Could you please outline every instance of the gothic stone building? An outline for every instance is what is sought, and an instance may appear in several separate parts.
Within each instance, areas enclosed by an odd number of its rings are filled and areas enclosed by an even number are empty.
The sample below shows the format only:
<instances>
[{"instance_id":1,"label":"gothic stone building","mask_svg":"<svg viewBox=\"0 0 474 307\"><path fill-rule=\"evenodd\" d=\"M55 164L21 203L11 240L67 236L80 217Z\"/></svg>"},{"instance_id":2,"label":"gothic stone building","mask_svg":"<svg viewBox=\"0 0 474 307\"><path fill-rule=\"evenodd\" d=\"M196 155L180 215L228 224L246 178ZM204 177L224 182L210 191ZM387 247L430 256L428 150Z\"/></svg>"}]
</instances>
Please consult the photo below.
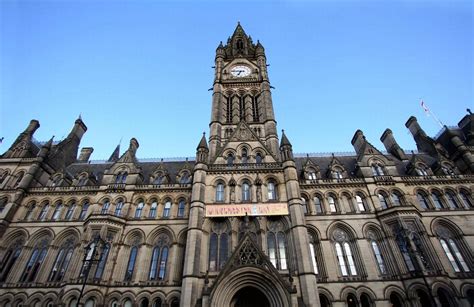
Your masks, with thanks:
<instances>
[{"instance_id":1,"label":"gothic stone building","mask_svg":"<svg viewBox=\"0 0 474 307\"><path fill-rule=\"evenodd\" d=\"M277 133L264 48L260 42L254 43L239 24L225 45L221 43L216 49L210 136L200 139L195 158L182 161L141 161L135 157L140 144L134 138L122 156L116 150L107 162L90 161L92 147L79 149L80 141L87 128L81 118L77 119L70 134L59 142L36 142L32 136L40 124L34 119L0 158L0 306L191 306L214 307L268 306L277 307L302 306L473 306L474 302L474 175L474 115L469 112L456 127L445 127L436 138L428 137L412 116L406 123L416 142L417 152L408 153L401 149L389 128L380 136L387 152L378 151L364 136L362 131L356 131L352 140L356 152L351 155L309 156L295 157L289 139Z\"/></svg>"}]
</instances>

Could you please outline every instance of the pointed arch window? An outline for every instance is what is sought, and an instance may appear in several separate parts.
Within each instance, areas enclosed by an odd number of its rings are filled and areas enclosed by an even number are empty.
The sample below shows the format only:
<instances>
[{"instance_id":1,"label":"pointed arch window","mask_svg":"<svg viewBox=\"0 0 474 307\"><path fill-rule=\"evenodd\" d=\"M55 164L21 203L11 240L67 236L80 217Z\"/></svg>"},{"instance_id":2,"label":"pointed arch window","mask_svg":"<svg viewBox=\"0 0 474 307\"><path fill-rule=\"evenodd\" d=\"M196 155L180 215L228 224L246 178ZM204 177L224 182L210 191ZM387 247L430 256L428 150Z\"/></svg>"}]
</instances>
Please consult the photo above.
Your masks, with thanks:
<instances>
[{"instance_id":1,"label":"pointed arch window","mask_svg":"<svg viewBox=\"0 0 474 307\"><path fill-rule=\"evenodd\" d=\"M371 243L372 250L374 254L379 270L381 274L387 274L387 270L385 264L382 254L376 241L375 240L371 240L370 245Z\"/></svg>"},{"instance_id":2,"label":"pointed arch window","mask_svg":"<svg viewBox=\"0 0 474 307\"><path fill-rule=\"evenodd\" d=\"M152 254L152 258L150 267L149 278L151 280L162 280L166 277L167 262L169 251L169 239L167 235L162 235L158 240L153 250Z\"/></svg>"},{"instance_id":3,"label":"pointed arch window","mask_svg":"<svg viewBox=\"0 0 474 307\"><path fill-rule=\"evenodd\" d=\"M232 153L229 153L227 157L227 166L233 166L234 162L234 157Z\"/></svg>"},{"instance_id":4,"label":"pointed arch window","mask_svg":"<svg viewBox=\"0 0 474 307\"><path fill-rule=\"evenodd\" d=\"M61 202L57 202L53 213L52 218L53 221L57 221L60 217L61 216L62 208L63 206Z\"/></svg>"},{"instance_id":5,"label":"pointed arch window","mask_svg":"<svg viewBox=\"0 0 474 307\"><path fill-rule=\"evenodd\" d=\"M223 222L221 222L212 224L212 232L209 238L209 271L217 271L223 268L228 259L229 247L229 237L227 231L227 225Z\"/></svg>"},{"instance_id":6,"label":"pointed arch window","mask_svg":"<svg viewBox=\"0 0 474 307\"><path fill-rule=\"evenodd\" d=\"M88 201L84 201L82 207L81 212L79 218L79 220L84 220L87 214L88 208L89 208L89 204Z\"/></svg>"},{"instance_id":7,"label":"pointed arch window","mask_svg":"<svg viewBox=\"0 0 474 307\"><path fill-rule=\"evenodd\" d=\"M190 176L188 172L183 172L180 178L180 183L182 184L186 184L190 183Z\"/></svg>"},{"instance_id":8,"label":"pointed arch window","mask_svg":"<svg viewBox=\"0 0 474 307\"><path fill-rule=\"evenodd\" d=\"M249 163L248 162L248 153L246 148L243 148L242 151L242 157L241 159L243 164Z\"/></svg>"},{"instance_id":9,"label":"pointed arch window","mask_svg":"<svg viewBox=\"0 0 474 307\"><path fill-rule=\"evenodd\" d=\"M76 205L74 201L70 203L68 207L66 212L65 219L66 220L68 221L72 219Z\"/></svg>"},{"instance_id":10,"label":"pointed arch window","mask_svg":"<svg viewBox=\"0 0 474 307\"><path fill-rule=\"evenodd\" d=\"M420 176L427 176L429 175L427 169L428 168L424 165L420 165L422 164L415 166L415 172Z\"/></svg>"},{"instance_id":11,"label":"pointed arch window","mask_svg":"<svg viewBox=\"0 0 474 307\"><path fill-rule=\"evenodd\" d=\"M316 211L316 213L323 213L322 199L318 196L314 196L313 200L314 200L315 207Z\"/></svg>"},{"instance_id":12,"label":"pointed arch window","mask_svg":"<svg viewBox=\"0 0 474 307\"><path fill-rule=\"evenodd\" d=\"M397 191L393 191L391 194L391 200L393 205L396 206L401 206L402 204L402 200L401 202L402 197L401 194Z\"/></svg>"},{"instance_id":13,"label":"pointed arch window","mask_svg":"<svg viewBox=\"0 0 474 307\"><path fill-rule=\"evenodd\" d=\"M407 238L404 233L405 231L398 225L394 227L395 239L399 248L403 258L408 270L411 271L415 271L415 267L414 264L415 262L410 251L409 243Z\"/></svg>"},{"instance_id":14,"label":"pointed arch window","mask_svg":"<svg viewBox=\"0 0 474 307\"><path fill-rule=\"evenodd\" d=\"M259 111L258 101L258 97L252 97L252 102L253 120L254 122L258 122L260 120Z\"/></svg>"},{"instance_id":15,"label":"pointed arch window","mask_svg":"<svg viewBox=\"0 0 474 307\"><path fill-rule=\"evenodd\" d=\"M32 215L33 212L36 207L36 203L35 202L31 202L29 206L26 213L24 218L25 220L29 220Z\"/></svg>"},{"instance_id":16,"label":"pointed arch window","mask_svg":"<svg viewBox=\"0 0 474 307\"><path fill-rule=\"evenodd\" d=\"M268 193L268 200L272 201L277 200L277 196L276 183L273 181L269 181L267 185Z\"/></svg>"},{"instance_id":17,"label":"pointed arch window","mask_svg":"<svg viewBox=\"0 0 474 307\"><path fill-rule=\"evenodd\" d=\"M332 178L335 179L342 179L343 177L342 171L338 168L331 170L332 176Z\"/></svg>"},{"instance_id":18,"label":"pointed arch window","mask_svg":"<svg viewBox=\"0 0 474 307\"><path fill-rule=\"evenodd\" d=\"M115 183L120 184L124 184L126 183L127 175L128 177L128 172L124 171L125 172L119 172L116 176Z\"/></svg>"},{"instance_id":19,"label":"pointed arch window","mask_svg":"<svg viewBox=\"0 0 474 307\"><path fill-rule=\"evenodd\" d=\"M129 262L128 260L127 270L125 276L125 281L129 281L132 280L134 270L138 252L138 248L137 246L133 246L130 251Z\"/></svg>"},{"instance_id":20,"label":"pointed arch window","mask_svg":"<svg viewBox=\"0 0 474 307\"><path fill-rule=\"evenodd\" d=\"M77 185L80 186L85 186L88 178L87 177L86 175L81 175L78 181Z\"/></svg>"},{"instance_id":21,"label":"pointed arch window","mask_svg":"<svg viewBox=\"0 0 474 307\"><path fill-rule=\"evenodd\" d=\"M456 197L453 192L449 191L446 192L446 197L448 201L449 206L454 209L456 209L460 208L460 206L458 202Z\"/></svg>"},{"instance_id":22,"label":"pointed arch window","mask_svg":"<svg viewBox=\"0 0 474 307\"><path fill-rule=\"evenodd\" d=\"M170 217L171 205L171 200L167 200L164 205L163 214L163 218L166 218Z\"/></svg>"},{"instance_id":23,"label":"pointed arch window","mask_svg":"<svg viewBox=\"0 0 474 307\"><path fill-rule=\"evenodd\" d=\"M245 180L242 184L242 202L249 202L251 197L250 192L250 184L246 181Z\"/></svg>"},{"instance_id":24,"label":"pointed arch window","mask_svg":"<svg viewBox=\"0 0 474 307\"><path fill-rule=\"evenodd\" d=\"M226 121L227 123L231 123L232 122L233 110L232 100L231 97L227 97L227 106Z\"/></svg>"},{"instance_id":25,"label":"pointed arch window","mask_svg":"<svg viewBox=\"0 0 474 307\"><path fill-rule=\"evenodd\" d=\"M417 195L417 199L420 205L423 209L429 209L429 202L425 194L421 192L418 192Z\"/></svg>"},{"instance_id":26,"label":"pointed arch window","mask_svg":"<svg viewBox=\"0 0 474 307\"><path fill-rule=\"evenodd\" d=\"M319 271L318 266L316 245L314 238L311 234L307 234L309 235L309 245L312 263L315 274L319 275Z\"/></svg>"},{"instance_id":27,"label":"pointed arch window","mask_svg":"<svg viewBox=\"0 0 474 307\"><path fill-rule=\"evenodd\" d=\"M387 209L388 207L388 202L385 194L381 192L380 191L377 195L378 197L381 209Z\"/></svg>"},{"instance_id":28,"label":"pointed arch window","mask_svg":"<svg viewBox=\"0 0 474 307\"><path fill-rule=\"evenodd\" d=\"M15 176L15 180L12 186L12 188L16 188L20 183L24 175L24 172L22 171L18 173Z\"/></svg>"},{"instance_id":29,"label":"pointed arch window","mask_svg":"<svg viewBox=\"0 0 474 307\"><path fill-rule=\"evenodd\" d=\"M102 252L102 256L97 266L96 271L94 277L96 279L101 279L106 265L108 256L110 251L110 243L106 243L104 247Z\"/></svg>"},{"instance_id":30,"label":"pointed arch window","mask_svg":"<svg viewBox=\"0 0 474 307\"><path fill-rule=\"evenodd\" d=\"M349 240L349 236L344 231L340 229L336 229L333 234L334 244L335 249L338 262L339 269L342 276L354 276L358 275L354 258L352 249Z\"/></svg>"},{"instance_id":31,"label":"pointed arch window","mask_svg":"<svg viewBox=\"0 0 474 307\"><path fill-rule=\"evenodd\" d=\"M273 265L279 270L287 270L287 256L286 247L287 245L286 241L286 237L283 231L283 226L281 222L277 221L270 224L269 230L267 234L267 241L268 255Z\"/></svg>"},{"instance_id":32,"label":"pointed arch window","mask_svg":"<svg viewBox=\"0 0 474 307\"><path fill-rule=\"evenodd\" d=\"M110 206L110 202L107 198L105 201L104 199L104 202L102 206L101 213L102 214L108 214L108 211Z\"/></svg>"},{"instance_id":33,"label":"pointed arch window","mask_svg":"<svg viewBox=\"0 0 474 307\"><path fill-rule=\"evenodd\" d=\"M301 199L303 207L303 212L304 214L308 214L309 210L308 209L308 199L307 201L306 197L301 197Z\"/></svg>"},{"instance_id":34,"label":"pointed arch window","mask_svg":"<svg viewBox=\"0 0 474 307\"><path fill-rule=\"evenodd\" d=\"M186 203L184 199L180 199L178 203L178 217L184 217L185 213L185 205Z\"/></svg>"},{"instance_id":35,"label":"pointed arch window","mask_svg":"<svg viewBox=\"0 0 474 307\"><path fill-rule=\"evenodd\" d=\"M219 182L216 186L216 202L224 202L224 197L225 193L224 184L221 182Z\"/></svg>"},{"instance_id":36,"label":"pointed arch window","mask_svg":"<svg viewBox=\"0 0 474 307\"><path fill-rule=\"evenodd\" d=\"M119 217L121 216L124 203L122 199L119 199L116 205L114 214Z\"/></svg>"},{"instance_id":37,"label":"pointed arch window","mask_svg":"<svg viewBox=\"0 0 474 307\"><path fill-rule=\"evenodd\" d=\"M39 222L40 221L44 221L46 219L47 213L49 209L49 203L47 202L43 204L43 207L42 207L38 217Z\"/></svg>"},{"instance_id":38,"label":"pointed arch window","mask_svg":"<svg viewBox=\"0 0 474 307\"><path fill-rule=\"evenodd\" d=\"M470 270L465 261L456 244L453 239L448 239L448 242L444 239L440 239L440 242L446 255L448 258L455 272L460 272L462 267L463 272L470 272Z\"/></svg>"},{"instance_id":39,"label":"pointed arch window","mask_svg":"<svg viewBox=\"0 0 474 307\"><path fill-rule=\"evenodd\" d=\"M157 207L158 205L156 200L153 200L150 208L149 214L149 218L156 218L157 214Z\"/></svg>"},{"instance_id":40,"label":"pointed arch window","mask_svg":"<svg viewBox=\"0 0 474 307\"><path fill-rule=\"evenodd\" d=\"M359 211L362 212L366 211L365 199L358 194L357 194L355 198L356 198L356 204Z\"/></svg>"},{"instance_id":41,"label":"pointed arch window","mask_svg":"<svg viewBox=\"0 0 474 307\"><path fill-rule=\"evenodd\" d=\"M431 197L433 201L433 203L436 209L441 209L445 208L444 204L441 198L441 196L438 191L434 191L431 193Z\"/></svg>"},{"instance_id":42,"label":"pointed arch window","mask_svg":"<svg viewBox=\"0 0 474 307\"><path fill-rule=\"evenodd\" d=\"M21 253L24 242L20 239L19 239L8 248L3 257L3 258L0 263L0 282L5 282L12 268L16 262L19 257Z\"/></svg>"},{"instance_id":43,"label":"pointed arch window","mask_svg":"<svg viewBox=\"0 0 474 307\"><path fill-rule=\"evenodd\" d=\"M74 248L74 244L73 240L68 240L60 249L57 255L52 269L49 276L49 281L62 281L66 273L69 264L73 254Z\"/></svg>"},{"instance_id":44,"label":"pointed arch window","mask_svg":"<svg viewBox=\"0 0 474 307\"><path fill-rule=\"evenodd\" d=\"M143 200L140 200L135 211L135 216L133 216L137 219L141 218L142 212L143 212L144 204Z\"/></svg>"},{"instance_id":45,"label":"pointed arch window","mask_svg":"<svg viewBox=\"0 0 474 307\"><path fill-rule=\"evenodd\" d=\"M48 248L49 243L48 239L42 239L36 246L33 250L22 275L19 282L30 282L34 281L39 270L46 256Z\"/></svg>"},{"instance_id":46,"label":"pointed arch window","mask_svg":"<svg viewBox=\"0 0 474 307\"><path fill-rule=\"evenodd\" d=\"M373 163L371 167L372 168L373 176L382 176L384 175L384 171L382 165L378 163Z\"/></svg>"},{"instance_id":47,"label":"pointed arch window","mask_svg":"<svg viewBox=\"0 0 474 307\"><path fill-rule=\"evenodd\" d=\"M255 157L256 161L256 164L261 164L263 160L261 153L257 152L256 155L256 159Z\"/></svg>"},{"instance_id":48,"label":"pointed arch window","mask_svg":"<svg viewBox=\"0 0 474 307\"><path fill-rule=\"evenodd\" d=\"M161 185L164 181L164 175L160 173L158 174L157 174L153 181L153 184L156 185Z\"/></svg>"},{"instance_id":49,"label":"pointed arch window","mask_svg":"<svg viewBox=\"0 0 474 307\"><path fill-rule=\"evenodd\" d=\"M335 197L332 195L328 196L327 198L329 206L330 212L332 212L334 213L338 211L337 208L337 203Z\"/></svg>"},{"instance_id":50,"label":"pointed arch window","mask_svg":"<svg viewBox=\"0 0 474 307\"><path fill-rule=\"evenodd\" d=\"M460 194L462 200L465 208L468 209L472 208L473 207L472 202L470 198L468 193L464 191L461 191Z\"/></svg>"}]
</instances>

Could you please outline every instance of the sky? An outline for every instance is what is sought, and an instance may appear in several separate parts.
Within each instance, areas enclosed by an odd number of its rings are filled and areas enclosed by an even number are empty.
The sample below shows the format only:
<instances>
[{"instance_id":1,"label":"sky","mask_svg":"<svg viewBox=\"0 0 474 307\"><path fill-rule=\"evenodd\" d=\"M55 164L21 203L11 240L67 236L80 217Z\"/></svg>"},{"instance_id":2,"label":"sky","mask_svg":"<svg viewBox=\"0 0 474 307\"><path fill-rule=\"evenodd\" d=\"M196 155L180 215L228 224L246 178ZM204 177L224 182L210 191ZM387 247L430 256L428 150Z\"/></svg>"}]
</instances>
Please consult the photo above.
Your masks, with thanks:
<instances>
[{"instance_id":1,"label":"sky","mask_svg":"<svg viewBox=\"0 0 474 307\"><path fill-rule=\"evenodd\" d=\"M94 147L93 159L107 159L119 142L123 153L133 136L140 142L137 158L192 157L203 132L209 132L210 114L215 50L220 41L226 42L239 21L248 35L265 46L274 106L278 129L284 129L296 153L324 153L353 151L351 140L356 130L361 128L369 142L381 150L385 149L379 139L386 128L390 128L402 149L416 149L416 145L404 124L411 115L415 116L428 135L434 136L441 128L432 117L427 117L420 105L420 97L444 125L455 126L466 113L466 108L474 108L473 20L474 2L457 0L341 1L169 1L135 0L131 1L91 0L22 1L2 0L0 4L0 138L4 137L0 150L4 153L33 118L39 120L41 126L35 133L36 140L45 141L54 135L56 141L65 138L80 114L88 129L81 142L81 147Z\"/></svg>"}]
</instances>

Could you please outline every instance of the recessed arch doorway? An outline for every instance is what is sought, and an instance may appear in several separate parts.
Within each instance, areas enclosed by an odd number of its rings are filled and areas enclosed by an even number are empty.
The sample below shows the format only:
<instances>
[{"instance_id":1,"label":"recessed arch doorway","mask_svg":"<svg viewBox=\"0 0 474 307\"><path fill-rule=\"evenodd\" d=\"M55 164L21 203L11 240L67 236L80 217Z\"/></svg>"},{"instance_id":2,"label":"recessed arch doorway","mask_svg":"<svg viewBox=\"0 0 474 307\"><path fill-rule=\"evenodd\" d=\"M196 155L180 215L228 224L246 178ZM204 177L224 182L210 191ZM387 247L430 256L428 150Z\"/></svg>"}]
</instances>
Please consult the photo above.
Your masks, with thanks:
<instances>
[{"instance_id":1,"label":"recessed arch doorway","mask_svg":"<svg viewBox=\"0 0 474 307\"><path fill-rule=\"evenodd\" d=\"M247 286L237 291L233 298L231 302L230 307L270 307L269 301L265 294L255 287Z\"/></svg>"}]
</instances>

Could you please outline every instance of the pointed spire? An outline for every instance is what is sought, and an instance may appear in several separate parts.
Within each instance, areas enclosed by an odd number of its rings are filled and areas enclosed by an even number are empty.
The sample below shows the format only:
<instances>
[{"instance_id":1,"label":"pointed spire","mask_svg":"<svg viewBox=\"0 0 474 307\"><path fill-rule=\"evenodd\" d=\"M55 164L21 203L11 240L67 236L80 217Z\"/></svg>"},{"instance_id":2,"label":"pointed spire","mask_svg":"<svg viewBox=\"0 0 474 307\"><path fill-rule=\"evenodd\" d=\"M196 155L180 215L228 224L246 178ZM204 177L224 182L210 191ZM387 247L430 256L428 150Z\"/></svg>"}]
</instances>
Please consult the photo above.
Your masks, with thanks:
<instances>
[{"instance_id":1,"label":"pointed spire","mask_svg":"<svg viewBox=\"0 0 474 307\"><path fill-rule=\"evenodd\" d=\"M197 149L203 148L204 149L208 149L208 146L205 135L205 132L203 132L203 135L198 145Z\"/></svg>"},{"instance_id":2,"label":"pointed spire","mask_svg":"<svg viewBox=\"0 0 474 307\"><path fill-rule=\"evenodd\" d=\"M110 162L115 162L119 159L120 155L120 142L116 147L115 149L107 161Z\"/></svg>"},{"instance_id":3,"label":"pointed spire","mask_svg":"<svg viewBox=\"0 0 474 307\"><path fill-rule=\"evenodd\" d=\"M282 135L280 145L280 147L287 145L288 146L292 146L290 142L286 136L286 135L283 129L282 130Z\"/></svg>"}]
</instances>

